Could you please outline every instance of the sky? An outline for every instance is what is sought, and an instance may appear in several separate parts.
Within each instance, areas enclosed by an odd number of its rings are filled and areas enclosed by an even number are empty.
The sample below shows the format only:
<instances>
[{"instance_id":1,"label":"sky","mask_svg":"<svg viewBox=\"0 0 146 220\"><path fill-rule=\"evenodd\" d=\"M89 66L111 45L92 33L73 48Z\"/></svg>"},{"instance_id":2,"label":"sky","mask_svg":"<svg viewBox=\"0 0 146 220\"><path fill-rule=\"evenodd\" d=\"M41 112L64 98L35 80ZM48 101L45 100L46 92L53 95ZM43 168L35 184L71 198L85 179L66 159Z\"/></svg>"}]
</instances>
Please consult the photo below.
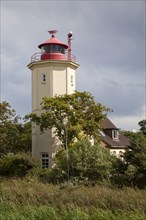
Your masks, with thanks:
<instances>
[{"instance_id":1,"label":"sky","mask_svg":"<svg viewBox=\"0 0 146 220\"><path fill-rule=\"evenodd\" d=\"M16 110L16 113L22 117L31 112L31 73L27 66L30 62L32 54L39 52L38 45L50 38L48 30L59 30L55 37L67 44L67 35L71 30L73 34L72 47L72 52L76 57L77 62L80 66L77 71L76 83L78 91L86 91L91 93L97 102L101 102L104 105L113 109L112 113L107 115L117 127L123 130L139 130L138 122L146 118L146 93L145 85L146 81L146 5L144 0L120 0L72 1L31 1L27 0L25 1L1 0L1 46L1 59L0 71L1 75L0 88L0 102L5 101L9 102L12 108Z\"/></svg>"}]
</instances>

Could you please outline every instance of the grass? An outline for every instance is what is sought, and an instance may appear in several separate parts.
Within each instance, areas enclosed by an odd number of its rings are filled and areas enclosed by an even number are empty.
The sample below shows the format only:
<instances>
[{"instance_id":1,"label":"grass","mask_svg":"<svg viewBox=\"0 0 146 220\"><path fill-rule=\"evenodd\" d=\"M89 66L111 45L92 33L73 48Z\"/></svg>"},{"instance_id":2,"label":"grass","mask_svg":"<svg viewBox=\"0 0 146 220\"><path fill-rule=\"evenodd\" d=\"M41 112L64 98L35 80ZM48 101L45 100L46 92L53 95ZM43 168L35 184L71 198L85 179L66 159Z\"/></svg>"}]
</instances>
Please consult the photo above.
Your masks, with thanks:
<instances>
[{"instance_id":1,"label":"grass","mask_svg":"<svg viewBox=\"0 0 146 220\"><path fill-rule=\"evenodd\" d=\"M92 187L78 186L74 186L71 184L57 185L45 184L39 181L35 178L29 178L22 179L6 179L4 178L0 179L0 219L3 220L24 220L45 220L99 220L146 220L146 190L142 190L130 188L120 189L116 189L105 186L96 186Z\"/></svg>"}]
</instances>

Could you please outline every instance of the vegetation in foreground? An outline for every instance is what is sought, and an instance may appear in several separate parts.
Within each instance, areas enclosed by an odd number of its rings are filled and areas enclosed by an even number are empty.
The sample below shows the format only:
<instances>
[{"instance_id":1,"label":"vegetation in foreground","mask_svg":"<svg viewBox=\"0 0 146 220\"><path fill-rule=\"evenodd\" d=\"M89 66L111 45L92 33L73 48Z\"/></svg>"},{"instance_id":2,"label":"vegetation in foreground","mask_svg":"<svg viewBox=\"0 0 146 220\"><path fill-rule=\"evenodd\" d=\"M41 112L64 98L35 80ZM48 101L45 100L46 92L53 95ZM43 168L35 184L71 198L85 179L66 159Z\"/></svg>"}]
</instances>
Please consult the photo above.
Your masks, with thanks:
<instances>
[{"instance_id":1,"label":"vegetation in foreground","mask_svg":"<svg viewBox=\"0 0 146 220\"><path fill-rule=\"evenodd\" d=\"M74 118L67 106L63 104L65 111L69 112L69 118L71 115L72 124L67 124L58 131L62 135L63 148L56 155L55 160L56 166L52 169L40 169L38 161L32 159L30 155L31 141L31 134L30 132L31 126L29 122L23 124L19 122L19 118L6 101L0 105L0 174L0 219L5 220L22 220L32 219L41 220L47 219L56 220L111 220L145 220L146 218L146 162L146 120L139 122L140 128L140 132L134 133L124 130L124 134L130 138L131 142L131 148L127 150L123 158L119 159L111 156L107 150L100 147L97 142L95 146L91 146L88 140L75 134L84 129L90 137L92 131L98 140L98 134L95 133L100 126L98 116L104 117L101 111L108 110L98 104L100 114L96 115L97 123L93 123L87 115ZM66 155L66 145L65 140L68 140L68 162ZM72 141L75 136L79 142L74 143ZM90 121L92 123L86 123L82 118L87 118L86 122ZM70 139L67 139L66 133L70 134ZM83 111L77 109L77 114ZM94 104L91 99L89 104ZM65 131L62 133L62 128Z\"/></svg>"},{"instance_id":2,"label":"vegetation in foreground","mask_svg":"<svg viewBox=\"0 0 146 220\"><path fill-rule=\"evenodd\" d=\"M125 220L145 220L146 216L146 207L145 203L146 199L146 191L137 189L129 188L117 189L102 185L94 186L73 185L73 184L69 182L61 185L46 184L39 181L36 178L28 177L24 179L8 178L10 179L3 178L1 179L0 190L0 219L3 220L14 219L18 220L25 219L25 220L30 219L42 220L46 219L57 220Z\"/></svg>"}]
</instances>

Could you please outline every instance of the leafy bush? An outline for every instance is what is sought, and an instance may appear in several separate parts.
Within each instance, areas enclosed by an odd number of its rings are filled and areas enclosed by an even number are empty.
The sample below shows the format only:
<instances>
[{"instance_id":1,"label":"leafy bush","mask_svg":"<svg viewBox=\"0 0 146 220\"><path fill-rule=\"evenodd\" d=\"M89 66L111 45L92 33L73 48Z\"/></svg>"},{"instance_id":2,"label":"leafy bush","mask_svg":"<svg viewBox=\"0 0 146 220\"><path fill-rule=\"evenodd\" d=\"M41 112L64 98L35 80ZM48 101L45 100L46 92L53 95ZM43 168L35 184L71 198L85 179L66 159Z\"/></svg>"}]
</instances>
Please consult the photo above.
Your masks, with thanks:
<instances>
[{"instance_id":1,"label":"leafy bush","mask_svg":"<svg viewBox=\"0 0 146 220\"><path fill-rule=\"evenodd\" d=\"M67 158L67 153L65 149L62 149L56 154L55 161L56 166L54 167L61 173L65 173L64 178L66 178L68 170L67 169L67 164L68 162L69 174L69 178L72 179L85 180L91 182L98 182L102 181L107 180L109 179L112 168L113 161L116 160L114 156L110 155L110 153L107 149L100 146L96 145L93 146L89 141L85 139L75 143L71 146L68 147L68 161Z\"/></svg>"},{"instance_id":2,"label":"leafy bush","mask_svg":"<svg viewBox=\"0 0 146 220\"><path fill-rule=\"evenodd\" d=\"M39 166L39 163L30 156L26 154L18 154L14 155L6 155L0 158L0 174L1 176L16 177L22 177L31 172Z\"/></svg>"},{"instance_id":3,"label":"leafy bush","mask_svg":"<svg viewBox=\"0 0 146 220\"><path fill-rule=\"evenodd\" d=\"M51 169L47 168L40 170L38 177L39 177L40 181L44 182L45 183L51 183L56 184L61 183L67 180L67 176L66 173L56 168Z\"/></svg>"},{"instance_id":4,"label":"leafy bush","mask_svg":"<svg viewBox=\"0 0 146 220\"><path fill-rule=\"evenodd\" d=\"M124 161L116 159L118 160L113 164L113 168L114 167L111 179L113 184L118 186L119 187L128 186L132 187L145 188L146 186L146 136L141 132L134 133L132 132L124 132L125 135L131 139L131 145L129 149L128 148L124 155Z\"/></svg>"},{"instance_id":5,"label":"leafy bush","mask_svg":"<svg viewBox=\"0 0 146 220\"><path fill-rule=\"evenodd\" d=\"M30 122L24 123L20 122L20 117L16 115L16 111L13 109L11 109L11 107L9 103L5 101L4 102L0 102L0 157L9 153L28 152L32 151L31 150L31 124Z\"/></svg>"}]
</instances>

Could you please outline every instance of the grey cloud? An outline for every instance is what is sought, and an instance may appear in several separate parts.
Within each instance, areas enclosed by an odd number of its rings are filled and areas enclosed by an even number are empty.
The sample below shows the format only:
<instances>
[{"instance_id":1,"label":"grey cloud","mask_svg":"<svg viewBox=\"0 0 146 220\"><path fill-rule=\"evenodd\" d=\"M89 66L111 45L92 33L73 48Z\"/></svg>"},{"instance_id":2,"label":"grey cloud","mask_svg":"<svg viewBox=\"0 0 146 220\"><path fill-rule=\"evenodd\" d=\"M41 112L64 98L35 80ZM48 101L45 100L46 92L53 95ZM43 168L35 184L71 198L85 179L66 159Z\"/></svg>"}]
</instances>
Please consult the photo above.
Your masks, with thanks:
<instances>
[{"instance_id":1,"label":"grey cloud","mask_svg":"<svg viewBox=\"0 0 146 220\"><path fill-rule=\"evenodd\" d=\"M19 114L30 111L31 91L30 72L27 68L27 64L30 62L30 58L32 54L39 51L37 45L49 38L47 31L49 29L58 29L57 38L67 43L67 31L73 30L73 40L72 42L73 52L77 57L80 67L77 72L77 89L91 92L95 96L96 100L102 102L110 107L114 110L113 114L120 118L120 117L132 114L133 117L140 113L143 106L144 89L145 57L145 20L144 1L59 1L55 2L51 1L2 1L2 24L1 28L2 38L2 43L1 47L3 64L1 69L2 79L2 98L12 102L13 106ZM23 106L23 99L25 104Z\"/></svg>"},{"instance_id":2,"label":"grey cloud","mask_svg":"<svg viewBox=\"0 0 146 220\"><path fill-rule=\"evenodd\" d=\"M113 109L114 115L119 116L127 116L140 114L142 109L142 106L144 106L144 84L136 84L136 83L131 85L121 84L114 81L112 81L106 80L106 81L99 83L96 84L95 88L97 88L95 94L95 89L91 92L95 95L96 99L103 103L109 107Z\"/></svg>"}]
</instances>

